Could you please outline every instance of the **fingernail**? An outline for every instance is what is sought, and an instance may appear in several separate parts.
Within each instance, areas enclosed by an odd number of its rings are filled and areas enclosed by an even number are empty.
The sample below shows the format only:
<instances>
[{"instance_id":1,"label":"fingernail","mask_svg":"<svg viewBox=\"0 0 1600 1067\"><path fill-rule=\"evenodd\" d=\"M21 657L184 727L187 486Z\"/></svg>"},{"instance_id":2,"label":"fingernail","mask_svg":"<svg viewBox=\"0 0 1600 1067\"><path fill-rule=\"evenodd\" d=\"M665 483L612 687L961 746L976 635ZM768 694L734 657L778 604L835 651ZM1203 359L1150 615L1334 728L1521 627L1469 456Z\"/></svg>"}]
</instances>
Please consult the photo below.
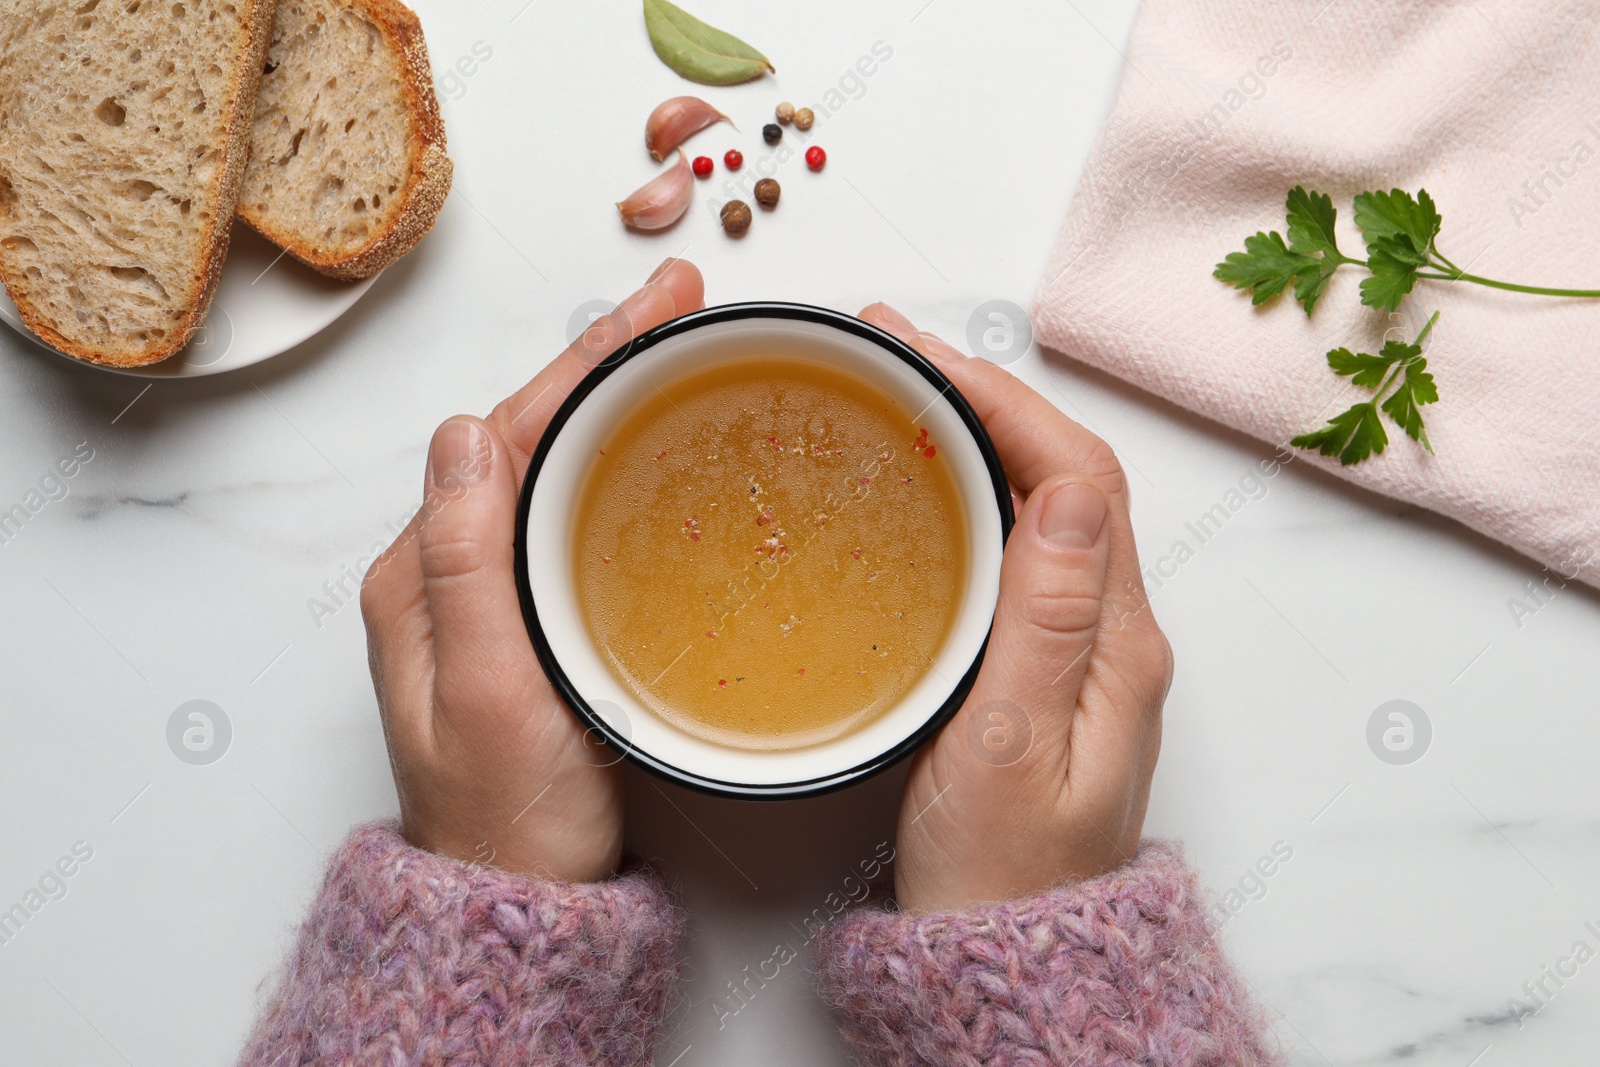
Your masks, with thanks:
<instances>
[{"instance_id":1,"label":"fingernail","mask_svg":"<svg viewBox=\"0 0 1600 1067\"><path fill-rule=\"evenodd\" d=\"M646 280L646 285L654 282L670 269L677 261L677 257L669 257L664 260Z\"/></svg>"},{"instance_id":2,"label":"fingernail","mask_svg":"<svg viewBox=\"0 0 1600 1067\"><path fill-rule=\"evenodd\" d=\"M1094 547L1102 535L1106 524L1107 506L1105 497L1097 488L1080 483L1067 483L1053 490L1046 500L1040 516L1040 534L1048 542L1063 549L1086 549Z\"/></svg>"},{"instance_id":3,"label":"fingernail","mask_svg":"<svg viewBox=\"0 0 1600 1067\"><path fill-rule=\"evenodd\" d=\"M884 302L879 302L876 306L878 316L888 323L913 332L917 332L915 327L908 318L896 309Z\"/></svg>"},{"instance_id":4,"label":"fingernail","mask_svg":"<svg viewBox=\"0 0 1600 1067\"><path fill-rule=\"evenodd\" d=\"M447 421L435 433L430 450L429 463L430 480L435 488L446 489L455 485L469 485L482 480L488 473L492 465L493 451L488 435L478 423L470 419L458 418Z\"/></svg>"}]
</instances>

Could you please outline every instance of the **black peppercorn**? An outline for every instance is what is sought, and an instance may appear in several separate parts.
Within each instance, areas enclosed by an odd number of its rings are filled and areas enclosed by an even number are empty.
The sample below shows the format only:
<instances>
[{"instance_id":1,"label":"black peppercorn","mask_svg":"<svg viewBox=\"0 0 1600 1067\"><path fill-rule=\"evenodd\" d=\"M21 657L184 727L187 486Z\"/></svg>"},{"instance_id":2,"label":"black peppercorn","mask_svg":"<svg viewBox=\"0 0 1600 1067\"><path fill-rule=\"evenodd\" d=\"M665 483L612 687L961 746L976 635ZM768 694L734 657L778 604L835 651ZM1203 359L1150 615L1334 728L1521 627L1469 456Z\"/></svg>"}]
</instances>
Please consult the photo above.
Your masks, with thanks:
<instances>
[{"instance_id":1,"label":"black peppercorn","mask_svg":"<svg viewBox=\"0 0 1600 1067\"><path fill-rule=\"evenodd\" d=\"M775 123L768 123L763 128L763 138L767 144L775 144L781 140L783 133L781 126Z\"/></svg>"}]
</instances>

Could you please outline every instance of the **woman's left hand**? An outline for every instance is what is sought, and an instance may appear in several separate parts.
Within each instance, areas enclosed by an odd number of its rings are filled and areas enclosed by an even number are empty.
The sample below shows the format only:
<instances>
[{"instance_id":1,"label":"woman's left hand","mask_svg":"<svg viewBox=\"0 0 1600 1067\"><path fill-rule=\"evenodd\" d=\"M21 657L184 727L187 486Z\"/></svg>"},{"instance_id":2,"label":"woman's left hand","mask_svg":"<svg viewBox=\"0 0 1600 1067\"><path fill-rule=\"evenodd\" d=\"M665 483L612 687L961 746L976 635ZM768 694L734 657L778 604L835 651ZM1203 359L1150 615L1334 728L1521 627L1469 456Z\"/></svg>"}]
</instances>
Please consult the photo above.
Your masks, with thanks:
<instances>
[{"instance_id":1,"label":"woman's left hand","mask_svg":"<svg viewBox=\"0 0 1600 1067\"><path fill-rule=\"evenodd\" d=\"M864 310L860 317L900 337L939 365L975 409L995 444L1012 484L1018 519L1003 553L997 611L985 658L966 702L933 742L917 753L908 777L897 836L896 887L900 907L912 912L938 911L1024 896L1068 882L1095 877L1127 862L1138 848L1161 732L1161 708L1172 677L1171 648L1150 613L1134 544L1126 479L1112 448L1019 380L988 361L967 356L880 303Z\"/></svg>"}]
</instances>

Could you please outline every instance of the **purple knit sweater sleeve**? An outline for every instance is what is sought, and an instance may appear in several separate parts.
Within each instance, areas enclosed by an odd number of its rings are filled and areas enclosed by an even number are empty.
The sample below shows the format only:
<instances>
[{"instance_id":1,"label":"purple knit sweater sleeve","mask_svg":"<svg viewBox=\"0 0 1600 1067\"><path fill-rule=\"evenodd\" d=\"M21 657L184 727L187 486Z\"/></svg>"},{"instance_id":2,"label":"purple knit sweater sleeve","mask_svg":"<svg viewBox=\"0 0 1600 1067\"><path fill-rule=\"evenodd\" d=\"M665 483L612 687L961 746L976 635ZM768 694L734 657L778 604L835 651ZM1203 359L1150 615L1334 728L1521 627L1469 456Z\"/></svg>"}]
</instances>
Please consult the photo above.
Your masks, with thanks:
<instances>
[{"instance_id":1,"label":"purple knit sweater sleeve","mask_svg":"<svg viewBox=\"0 0 1600 1067\"><path fill-rule=\"evenodd\" d=\"M1100 878L1010 902L915 917L876 909L861 909L834 922L819 937L817 958L824 990L839 1012L846 1039L859 1061L869 1067L994 1065L998 1067L1140 1065L1167 1067L1263 1067L1281 1062L1267 1040L1264 1020L1218 946L1195 882L1176 845L1148 841L1129 864Z\"/></svg>"},{"instance_id":2,"label":"purple knit sweater sleeve","mask_svg":"<svg viewBox=\"0 0 1600 1067\"><path fill-rule=\"evenodd\" d=\"M465 1067L512 1065L640 1065L649 1063L674 976L682 918L659 877L639 871L590 885L543 881L465 864L411 847L391 823L357 827L336 852L275 991L247 1041L240 1067L431 1064Z\"/></svg>"}]
</instances>

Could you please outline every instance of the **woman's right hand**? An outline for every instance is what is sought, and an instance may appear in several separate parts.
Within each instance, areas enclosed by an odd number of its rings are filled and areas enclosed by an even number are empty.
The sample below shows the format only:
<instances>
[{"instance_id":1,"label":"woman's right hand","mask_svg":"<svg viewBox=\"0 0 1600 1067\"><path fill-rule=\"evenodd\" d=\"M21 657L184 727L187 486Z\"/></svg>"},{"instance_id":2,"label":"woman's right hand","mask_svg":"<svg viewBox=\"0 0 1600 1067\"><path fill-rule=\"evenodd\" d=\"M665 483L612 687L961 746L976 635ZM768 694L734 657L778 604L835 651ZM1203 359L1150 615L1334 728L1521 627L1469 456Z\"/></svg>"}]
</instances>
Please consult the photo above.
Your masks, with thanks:
<instances>
[{"instance_id":1,"label":"woman's right hand","mask_svg":"<svg viewBox=\"0 0 1600 1067\"><path fill-rule=\"evenodd\" d=\"M1152 617L1143 585L1130 521L1127 483L1113 449L1008 372L917 329L894 309L878 303L862 311L861 318L894 334L934 361L970 402L988 430L1010 478L1018 516L1004 553L998 606L984 662L963 708L913 762L900 812L896 868L897 902L908 912L929 912L1018 897L1107 872L1129 860L1138 846L1159 746L1161 710L1172 676L1171 648Z\"/></svg>"},{"instance_id":2,"label":"woman's right hand","mask_svg":"<svg viewBox=\"0 0 1600 1067\"><path fill-rule=\"evenodd\" d=\"M423 509L371 568L361 590L371 666L400 803L403 832L413 845L466 861L571 881L595 881L615 871L623 834L622 789L615 756L593 742L557 696L538 664L521 613L513 570L512 534L523 475L551 417L573 388L596 364L645 329L703 306L703 283L697 267L671 258L613 313L599 320L524 387L498 405L487 419L459 415L438 427L429 450Z\"/></svg>"}]
</instances>

